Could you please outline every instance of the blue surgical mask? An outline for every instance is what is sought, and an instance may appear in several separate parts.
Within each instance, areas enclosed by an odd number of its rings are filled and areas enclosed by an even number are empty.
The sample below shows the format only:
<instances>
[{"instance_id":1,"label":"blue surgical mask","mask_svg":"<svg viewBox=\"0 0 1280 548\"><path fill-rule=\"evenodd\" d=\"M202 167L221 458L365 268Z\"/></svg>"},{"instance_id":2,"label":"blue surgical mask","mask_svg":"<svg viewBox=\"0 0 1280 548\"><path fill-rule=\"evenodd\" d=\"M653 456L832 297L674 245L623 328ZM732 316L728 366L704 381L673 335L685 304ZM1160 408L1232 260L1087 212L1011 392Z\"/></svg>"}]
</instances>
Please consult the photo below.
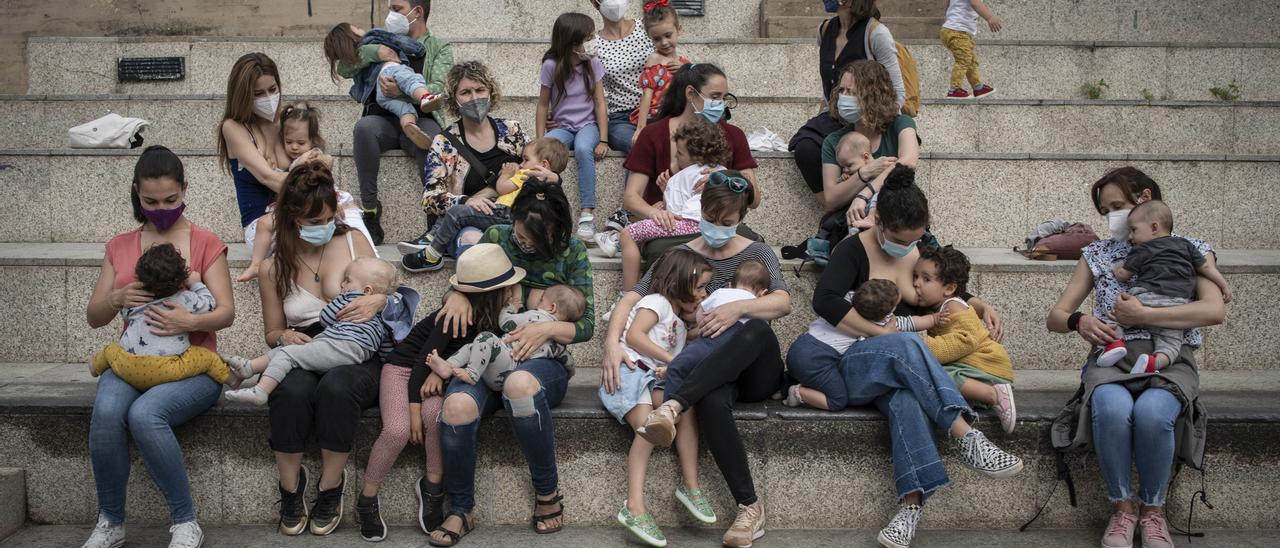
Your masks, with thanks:
<instances>
[{"instance_id":1,"label":"blue surgical mask","mask_svg":"<svg viewBox=\"0 0 1280 548\"><path fill-rule=\"evenodd\" d=\"M920 240L913 241L910 244L904 245L893 242L883 236L884 229L879 227L881 242L881 248L889 255L896 258L901 258L910 254L912 250L916 248Z\"/></svg>"},{"instance_id":2,"label":"blue surgical mask","mask_svg":"<svg viewBox=\"0 0 1280 548\"><path fill-rule=\"evenodd\" d=\"M323 225L299 225L299 234L301 239L310 244L316 246L321 246L326 244L330 241L336 230L336 222L330 221Z\"/></svg>"},{"instance_id":3,"label":"blue surgical mask","mask_svg":"<svg viewBox=\"0 0 1280 548\"><path fill-rule=\"evenodd\" d=\"M841 3L840 0L823 0L824 10L828 13L836 13Z\"/></svg>"},{"instance_id":4,"label":"blue surgical mask","mask_svg":"<svg viewBox=\"0 0 1280 548\"><path fill-rule=\"evenodd\" d=\"M702 98L704 102L702 111L698 113L711 123L718 123L723 116L726 108L726 102L722 99L709 99L699 93L698 95Z\"/></svg>"},{"instance_id":5,"label":"blue surgical mask","mask_svg":"<svg viewBox=\"0 0 1280 548\"><path fill-rule=\"evenodd\" d=\"M702 237L709 247L718 249L723 247L736 236L737 230L737 225L729 226L723 226L712 223L702 219L699 224Z\"/></svg>"},{"instance_id":6,"label":"blue surgical mask","mask_svg":"<svg viewBox=\"0 0 1280 548\"><path fill-rule=\"evenodd\" d=\"M837 112L848 124L852 124L856 123L859 117L860 113L859 107L856 98L850 95L840 94L836 102Z\"/></svg>"}]
</instances>

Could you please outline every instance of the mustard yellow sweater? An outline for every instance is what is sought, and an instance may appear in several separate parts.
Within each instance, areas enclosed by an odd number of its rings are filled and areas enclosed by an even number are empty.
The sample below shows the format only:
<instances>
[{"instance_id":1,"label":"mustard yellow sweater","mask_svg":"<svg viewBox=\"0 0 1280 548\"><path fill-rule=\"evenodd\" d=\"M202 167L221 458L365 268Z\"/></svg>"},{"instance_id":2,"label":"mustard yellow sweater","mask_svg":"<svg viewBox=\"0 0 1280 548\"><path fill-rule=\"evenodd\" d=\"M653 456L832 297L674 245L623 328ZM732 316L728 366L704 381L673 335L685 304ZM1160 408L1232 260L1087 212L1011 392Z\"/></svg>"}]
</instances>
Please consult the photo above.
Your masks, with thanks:
<instances>
[{"instance_id":1,"label":"mustard yellow sweater","mask_svg":"<svg viewBox=\"0 0 1280 548\"><path fill-rule=\"evenodd\" d=\"M994 341L982 321L973 309L968 307L959 312L952 313L948 326L931 328L924 340L940 363L947 364L959 362L976 368L995 376L1013 382L1013 369L1010 357L1002 345Z\"/></svg>"}]
</instances>

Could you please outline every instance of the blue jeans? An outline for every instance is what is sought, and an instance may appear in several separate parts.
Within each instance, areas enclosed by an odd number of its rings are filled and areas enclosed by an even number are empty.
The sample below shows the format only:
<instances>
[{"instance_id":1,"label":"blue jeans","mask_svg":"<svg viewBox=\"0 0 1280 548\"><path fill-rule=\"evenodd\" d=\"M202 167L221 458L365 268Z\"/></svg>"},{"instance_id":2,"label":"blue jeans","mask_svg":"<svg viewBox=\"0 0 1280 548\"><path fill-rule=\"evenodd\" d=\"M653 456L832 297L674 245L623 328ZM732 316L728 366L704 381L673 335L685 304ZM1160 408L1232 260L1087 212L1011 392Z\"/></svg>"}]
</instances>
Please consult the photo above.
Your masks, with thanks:
<instances>
[{"instance_id":1,"label":"blue jeans","mask_svg":"<svg viewBox=\"0 0 1280 548\"><path fill-rule=\"evenodd\" d=\"M519 416L512 409L512 402L499 392L490 390L484 382L470 385L456 378L452 379L446 389L446 399L456 393L464 393L475 401L479 415L473 422L463 425L450 425L441 421L441 448L445 463L445 486L450 498L452 510L469 513L475 507L474 490L476 462L476 445L480 419L496 411L501 403L509 413L513 432L528 463L535 493L543 497L555 493L558 483L555 450L554 430L550 410L561 402L567 390L569 375L561 361L543 358L530 360L517 366L515 371L525 371L537 378L542 389L533 396L533 413Z\"/></svg>"},{"instance_id":2,"label":"blue jeans","mask_svg":"<svg viewBox=\"0 0 1280 548\"><path fill-rule=\"evenodd\" d=\"M628 154L632 147L632 139L637 129L635 125L630 122L630 112L623 112L611 113L608 117L608 143L610 148L624 154Z\"/></svg>"},{"instance_id":3,"label":"blue jeans","mask_svg":"<svg viewBox=\"0 0 1280 548\"><path fill-rule=\"evenodd\" d=\"M1135 396L1120 384L1105 384L1095 388L1090 401L1094 447L1110 501L1115 502L1131 499L1131 464L1136 463L1139 479L1139 498L1145 506L1163 507L1173 464L1175 439L1174 425L1182 410L1182 404L1171 392L1161 389L1146 389Z\"/></svg>"},{"instance_id":4,"label":"blue jeans","mask_svg":"<svg viewBox=\"0 0 1280 548\"><path fill-rule=\"evenodd\" d=\"M576 131L562 128L557 128L547 131L546 136L560 141L573 152L577 167L578 187L581 208L588 209L594 209L596 202L596 162L594 156L594 150L599 142L599 128L592 122Z\"/></svg>"},{"instance_id":5,"label":"blue jeans","mask_svg":"<svg viewBox=\"0 0 1280 548\"><path fill-rule=\"evenodd\" d=\"M951 380L920 337L912 332L876 336L854 344L844 354L841 363L850 405L865 405L874 403L889 420L895 483L899 500L911 493L919 492L924 499L949 482L933 437L933 428L948 430L959 415L964 415L969 422L977 418Z\"/></svg>"},{"instance_id":6,"label":"blue jeans","mask_svg":"<svg viewBox=\"0 0 1280 548\"><path fill-rule=\"evenodd\" d=\"M156 386L144 392L138 391L107 370L100 378L92 412L89 439L91 461L97 493L99 512L112 524L123 523L130 465L129 436L133 437L143 461L152 479L165 497L174 524L196 520L196 513L190 493L187 472L180 446L172 429L201 414L216 403L221 393L221 386L205 374Z\"/></svg>"},{"instance_id":7,"label":"blue jeans","mask_svg":"<svg viewBox=\"0 0 1280 548\"><path fill-rule=\"evenodd\" d=\"M480 232L496 224L508 224L512 223L511 209L504 205L495 205L493 215L486 215L465 204L458 204L450 207L443 216L438 219L432 230L433 239L431 245L435 251L442 255L458 258L471 245L463 245L461 242L465 234Z\"/></svg>"},{"instance_id":8,"label":"blue jeans","mask_svg":"<svg viewBox=\"0 0 1280 548\"><path fill-rule=\"evenodd\" d=\"M419 111L417 106L412 99L412 94L415 90L425 87L424 77L406 65L396 64L386 64L380 67L381 75L390 76L394 78L401 93L395 97L389 97L384 94L380 86L375 86L376 92L376 101L378 105L400 118L409 113L418 116L424 116Z\"/></svg>"},{"instance_id":9,"label":"blue jeans","mask_svg":"<svg viewBox=\"0 0 1280 548\"><path fill-rule=\"evenodd\" d=\"M829 345L806 333L797 338L788 350L787 361L789 375L804 387L816 389L827 397L827 410L832 411L844 410L849 400L841 365L841 355Z\"/></svg>"}]
</instances>

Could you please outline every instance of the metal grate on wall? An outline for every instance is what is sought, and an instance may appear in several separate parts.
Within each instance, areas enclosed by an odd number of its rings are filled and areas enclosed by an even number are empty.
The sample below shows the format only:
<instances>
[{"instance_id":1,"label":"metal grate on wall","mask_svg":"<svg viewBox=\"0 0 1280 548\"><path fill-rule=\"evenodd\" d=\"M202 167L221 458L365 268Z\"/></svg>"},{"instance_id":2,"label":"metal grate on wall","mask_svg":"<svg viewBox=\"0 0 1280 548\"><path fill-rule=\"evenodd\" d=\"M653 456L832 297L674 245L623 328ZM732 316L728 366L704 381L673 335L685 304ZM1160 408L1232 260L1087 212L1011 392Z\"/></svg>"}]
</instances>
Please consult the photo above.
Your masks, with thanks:
<instances>
[{"instance_id":1,"label":"metal grate on wall","mask_svg":"<svg viewBox=\"0 0 1280 548\"><path fill-rule=\"evenodd\" d=\"M679 15L686 16L705 16L705 0L670 0L671 5Z\"/></svg>"}]
</instances>

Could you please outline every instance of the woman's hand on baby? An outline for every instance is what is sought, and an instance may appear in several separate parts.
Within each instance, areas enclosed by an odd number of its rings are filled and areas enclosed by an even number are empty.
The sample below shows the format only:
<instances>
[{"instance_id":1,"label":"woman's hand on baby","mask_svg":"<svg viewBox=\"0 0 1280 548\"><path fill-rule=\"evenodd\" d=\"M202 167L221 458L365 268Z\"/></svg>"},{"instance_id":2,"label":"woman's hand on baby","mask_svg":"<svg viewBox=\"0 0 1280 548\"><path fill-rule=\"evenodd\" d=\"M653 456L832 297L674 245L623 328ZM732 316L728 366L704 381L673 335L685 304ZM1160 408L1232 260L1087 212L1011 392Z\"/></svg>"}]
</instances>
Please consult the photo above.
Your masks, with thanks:
<instances>
[{"instance_id":1,"label":"woman's hand on baby","mask_svg":"<svg viewBox=\"0 0 1280 548\"><path fill-rule=\"evenodd\" d=\"M669 232L673 230L678 219L675 214L665 209L659 209L653 213L651 219L665 230Z\"/></svg>"},{"instance_id":2,"label":"woman's hand on baby","mask_svg":"<svg viewBox=\"0 0 1280 548\"><path fill-rule=\"evenodd\" d=\"M875 158L860 168L859 173L860 180L871 180L885 172L892 169L896 164L897 158L892 156L883 156L885 157Z\"/></svg>"},{"instance_id":3,"label":"woman's hand on baby","mask_svg":"<svg viewBox=\"0 0 1280 548\"><path fill-rule=\"evenodd\" d=\"M464 203L477 212L486 215L492 215L494 210L495 203L489 198L481 196L472 196Z\"/></svg>"},{"instance_id":4,"label":"woman's hand on baby","mask_svg":"<svg viewBox=\"0 0 1280 548\"><path fill-rule=\"evenodd\" d=\"M357 323L364 323L369 321L376 317L386 305L387 299L387 295L364 295L353 300L343 307L339 312L336 317L338 321Z\"/></svg>"},{"instance_id":5,"label":"woman's hand on baby","mask_svg":"<svg viewBox=\"0 0 1280 548\"><path fill-rule=\"evenodd\" d=\"M983 318L984 324L990 333L994 341L999 342L1003 342L1004 328L1004 322L1002 317L991 304L986 304Z\"/></svg>"},{"instance_id":6,"label":"woman's hand on baby","mask_svg":"<svg viewBox=\"0 0 1280 548\"><path fill-rule=\"evenodd\" d=\"M444 323L445 331L455 338L465 337L469 326L473 323L472 308L469 300L460 293L455 291L447 294L441 309L437 312L436 319L437 323Z\"/></svg>"},{"instance_id":7,"label":"woman's hand on baby","mask_svg":"<svg viewBox=\"0 0 1280 548\"><path fill-rule=\"evenodd\" d=\"M696 182L693 190L695 194L701 194L708 182L709 182L710 174L715 171L719 171L723 168L704 167L700 172L699 177Z\"/></svg>"},{"instance_id":8,"label":"woman's hand on baby","mask_svg":"<svg viewBox=\"0 0 1280 548\"><path fill-rule=\"evenodd\" d=\"M147 308L146 312L147 324L152 327L151 334L158 336L174 336L195 331L196 327L195 315L185 309L178 301L167 300L160 303L154 304Z\"/></svg>"},{"instance_id":9,"label":"woman's hand on baby","mask_svg":"<svg viewBox=\"0 0 1280 548\"><path fill-rule=\"evenodd\" d=\"M699 326L703 337L713 338L717 337L742 318L745 312L741 306L743 300L722 305L706 313L703 317L703 324Z\"/></svg>"},{"instance_id":10,"label":"woman's hand on baby","mask_svg":"<svg viewBox=\"0 0 1280 548\"><path fill-rule=\"evenodd\" d=\"M311 337L303 333L290 329L286 329L281 336L282 346L305 344L311 341Z\"/></svg>"},{"instance_id":11,"label":"woman's hand on baby","mask_svg":"<svg viewBox=\"0 0 1280 548\"><path fill-rule=\"evenodd\" d=\"M539 178L546 182L559 184L561 181L559 174L552 171L544 166L540 165L535 168L528 170L530 177Z\"/></svg>"},{"instance_id":12,"label":"woman's hand on baby","mask_svg":"<svg viewBox=\"0 0 1280 548\"><path fill-rule=\"evenodd\" d=\"M394 78L388 75L380 75L378 85L386 98L396 98L401 94L398 86Z\"/></svg>"},{"instance_id":13,"label":"woman's hand on baby","mask_svg":"<svg viewBox=\"0 0 1280 548\"><path fill-rule=\"evenodd\" d=\"M555 327L555 322L524 324L508 334L503 340L510 345L513 360L518 363L528 360L535 351L548 341Z\"/></svg>"},{"instance_id":14,"label":"woman's hand on baby","mask_svg":"<svg viewBox=\"0 0 1280 548\"><path fill-rule=\"evenodd\" d=\"M1081 316L1077 326L1077 331L1081 338L1093 345L1100 346L1105 346L1119 339L1115 330L1115 325L1104 322L1091 314Z\"/></svg>"},{"instance_id":15,"label":"woman's hand on baby","mask_svg":"<svg viewBox=\"0 0 1280 548\"><path fill-rule=\"evenodd\" d=\"M108 295L108 301L112 308L119 310L125 308L131 308L143 305L149 303L155 298L151 293L147 292L142 289L143 285L141 282L134 282L122 287L111 291Z\"/></svg>"},{"instance_id":16,"label":"woman's hand on baby","mask_svg":"<svg viewBox=\"0 0 1280 548\"><path fill-rule=\"evenodd\" d=\"M1146 325L1150 323L1146 316L1148 309L1139 299L1128 293L1121 293L1116 300L1112 310L1109 315L1110 319L1122 326Z\"/></svg>"}]
</instances>

